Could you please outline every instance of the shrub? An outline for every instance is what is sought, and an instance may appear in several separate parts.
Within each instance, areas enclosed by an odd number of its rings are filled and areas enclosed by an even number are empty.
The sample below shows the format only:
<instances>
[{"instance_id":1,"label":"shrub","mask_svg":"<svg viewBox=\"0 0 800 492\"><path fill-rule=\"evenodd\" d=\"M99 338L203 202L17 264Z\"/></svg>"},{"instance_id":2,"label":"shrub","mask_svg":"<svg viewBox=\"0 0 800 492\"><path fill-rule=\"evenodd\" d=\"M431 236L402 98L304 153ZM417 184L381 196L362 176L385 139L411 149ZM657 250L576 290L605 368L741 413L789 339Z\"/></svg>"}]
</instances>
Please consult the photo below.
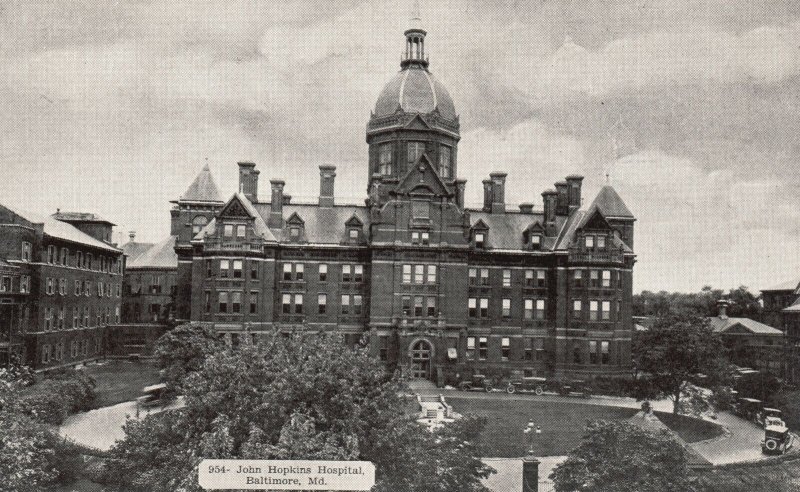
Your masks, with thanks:
<instances>
[{"instance_id":1,"label":"shrub","mask_svg":"<svg viewBox=\"0 0 800 492\"><path fill-rule=\"evenodd\" d=\"M15 406L17 411L38 421L54 425L60 425L69 414L90 409L95 397L94 380L81 371L73 370L47 375L47 379L42 380L22 390Z\"/></svg>"}]
</instances>

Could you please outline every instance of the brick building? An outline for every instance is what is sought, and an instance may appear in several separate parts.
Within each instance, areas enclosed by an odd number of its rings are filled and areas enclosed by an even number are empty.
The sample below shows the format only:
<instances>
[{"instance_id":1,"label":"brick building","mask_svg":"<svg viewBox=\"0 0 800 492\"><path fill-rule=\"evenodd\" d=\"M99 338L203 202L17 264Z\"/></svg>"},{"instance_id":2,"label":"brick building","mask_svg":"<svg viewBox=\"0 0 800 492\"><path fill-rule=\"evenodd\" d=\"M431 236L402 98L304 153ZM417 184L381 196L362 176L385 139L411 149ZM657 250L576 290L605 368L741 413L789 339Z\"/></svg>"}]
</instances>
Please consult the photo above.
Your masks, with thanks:
<instances>
[{"instance_id":1,"label":"brick building","mask_svg":"<svg viewBox=\"0 0 800 492\"><path fill-rule=\"evenodd\" d=\"M177 289L177 256L175 252L175 244L176 236L169 236L157 244L139 243L134 241L135 237L131 234L129 242L121 247L127 259L123 284L122 323L153 323L164 324L174 320L174 308Z\"/></svg>"},{"instance_id":2,"label":"brick building","mask_svg":"<svg viewBox=\"0 0 800 492\"><path fill-rule=\"evenodd\" d=\"M120 321L120 311L123 263L122 252L110 242L113 224L92 214L76 213L57 213L51 216L38 217L0 205L0 336L0 361L6 362L10 354L15 354L36 370L74 364L102 356L105 349L106 326Z\"/></svg>"},{"instance_id":3,"label":"brick building","mask_svg":"<svg viewBox=\"0 0 800 492\"><path fill-rule=\"evenodd\" d=\"M726 300L722 300L718 302L719 316L709 318L709 325L715 332L720 334L724 344L728 350L728 355L731 362L737 365L770 372L779 376L784 375L784 349L785 339L784 334L781 330L757 321L747 318L729 317L726 312L730 303Z\"/></svg>"},{"instance_id":4,"label":"brick building","mask_svg":"<svg viewBox=\"0 0 800 492\"><path fill-rule=\"evenodd\" d=\"M604 186L588 207L582 207L582 176L572 175L542 193L543 210L526 203L513 210L505 201L506 173L493 171L483 183L484 204L475 210L464 206L466 181L458 178L459 119L449 94L428 69L424 30L414 27L405 32L406 44L400 72L382 90L367 126L366 204L340 204L334 199L335 166L319 166L320 192L316 203L293 203L283 180L271 179L270 195L264 201L258 193L258 172L253 163L239 163L240 191L223 204L215 195L174 202L172 234L177 236L178 272L177 318L213 324L235 343L249 342L262 331L279 330L338 331L348 344L365 343L376 356L416 377L445 382L474 371L493 373L519 369L529 374L614 375L630 371L631 312L634 217L612 187Z\"/></svg>"}]
</instances>

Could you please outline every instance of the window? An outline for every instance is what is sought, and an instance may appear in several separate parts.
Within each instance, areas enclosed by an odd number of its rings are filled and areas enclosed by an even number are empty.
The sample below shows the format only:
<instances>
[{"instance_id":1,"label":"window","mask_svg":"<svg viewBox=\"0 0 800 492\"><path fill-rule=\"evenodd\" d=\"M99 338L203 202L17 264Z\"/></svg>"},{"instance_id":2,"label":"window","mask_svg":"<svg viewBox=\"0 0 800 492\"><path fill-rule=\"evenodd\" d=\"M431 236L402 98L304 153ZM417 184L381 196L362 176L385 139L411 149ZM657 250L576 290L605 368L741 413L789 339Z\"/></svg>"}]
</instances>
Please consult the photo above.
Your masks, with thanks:
<instances>
[{"instance_id":1,"label":"window","mask_svg":"<svg viewBox=\"0 0 800 492\"><path fill-rule=\"evenodd\" d=\"M604 236L598 236L597 239L597 248L600 249L605 249L606 245L606 237Z\"/></svg>"},{"instance_id":2,"label":"window","mask_svg":"<svg viewBox=\"0 0 800 492\"><path fill-rule=\"evenodd\" d=\"M411 234L412 244L419 244L420 242L420 233L417 231L413 231Z\"/></svg>"},{"instance_id":3,"label":"window","mask_svg":"<svg viewBox=\"0 0 800 492\"><path fill-rule=\"evenodd\" d=\"M320 264L318 268L318 272L319 282L323 282L327 281L328 269L328 265L326 264Z\"/></svg>"},{"instance_id":4,"label":"window","mask_svg":"<svg viewBox=\"0 0 800 492\"><path fill-rule=\"evenodd\" d=\"M229 224L225 224L227 225L224 225L224 237L232 237L233 235L233 225Z\"/></svg>"},{"instance_id":5,"label":"window","mask_svg":"<svg viewBox=\"0 0 800 492\"><path fill-rule=\"evenodd\" d=\"M541 288L546 287L546 270L536 270L536 275L535 286Z\"/></svg>"},{"instance_id":6,"label":"window","mask_svg":"<svg viewBox=\"0 0 800 492\"><path fill-rule=\"evenodd\" d=\"M204 294L204 299L205 313L210 313L211 311L211 292L209 291L205 291Z\"/></svg>"},{"instance_id":7,"label":"window","mask_svg":"<svg viewBox=\"0 0 800 492\"><path fill-rule=\"evenodd\" d=\"M524 319L533 319L533 300L531 299L525 299L524 302Z\"/></svg>"},{"instance_id":8,"label":"window","mask_svg":"<svg viewBox=\"0 0 800 492\"><path fill-rule=\"evenodd\" d=\"M408 142L408 154L407 159L409 163L415 163L420 156L424 153L425 149L425 142Z\"/></svg>"},{"instance_id":9,"label":"window","mask_svg":"<svg viewBox=\"0 0 800 492\"><path fill-rule=\"evenodd\" d=\"M220 260L220 269L219 276L222 278L226 278L229 276L230 262L229 260Z\"/></svg>"},{"instance_id":10,"label":"window","mask_svg":"<svg viewBox=\"0 0 800 492\"><path fill-rule=\"evenodd\" d=\"M475 298L469 298L468 301L468 313L469 317L473 318L477 317L477 299Z\"/></svg>"},{"instance_id":11,"label":"window","mask_svg":"<svg viewBox=\"0 0 800 492\"><path fill-rule=\"evenodd\" d=\"M590 235L586 235L588 236L585 236L585 247L588 249L593 249L594 247L594 236Z\"/></svg>"},{"instance_id":12,"label":"window","mask_svg":"<svg viewBox=\"0 0 800 492\"><path fill-rule=\"evenodd\" d=\"M318 294L318 314L325 314L327 309L327 294L322 293L324 294Z\"/></svg>"},{"instance_id":13,"label":"window","mask_svg":"<svg viewBox=\"0 0 800 492\"><path fill-rule=\"evenodd\" d=\"M421 296L415 296L414 299L414 316L417 317L422 317L423 315L423 297Z\"/></svg>"},{"instance_id":14,"label":"window","mask_svg":"<svg viewBox=\"0 0 800 492\"><path fill-rule=\"evenodd\" d=\"M437 280L437 266L435 265L428 265L427 270L427 283L431 284L435 284Z\"/></svg>"},{"instance_id":15,"label":"window","mask_svg":"<svg viewBox=\"0 0 800 492\"><path fill-rule=\"evenodd\" d=\"M450 178L452 173L451 156L451 148L447 146L440 146L439 159L439 173L442 178Z\"/></svg>"},{"instance_id":16,"label":"window","mask_svg":"<svg viewBox=\"0 0 800 492\"><path fill-rule=\"evenodd\" d=\"M60 264L66 266L67 264L68 253L68 249L66 247L62 247L61 252L60 260Z\"/></svg>"},{"instance_id":17,"label":"window","mask_svg":"<svg viewBox=\"0 0 800 492\"><path fill-rule=\"evenodd\" d=\"M251 280L258 280L259 276L258 264L259 263L254 260L250 260L249 262L250 268L250 276Z\"/></svg>"},{"instance_id":18,"label":"window","mask_svg":"<svg viewBox=\"0 0 800 492\"><path fill-rule=\"evenodd\" d=\"M572 305L572 318L575 319L581 319L582 315L582 301L578 299L574 299Z\"/></svg>"},{"instance_id":19,"label":"window","mask_svg":"<svg viewBox=\"0 0 800 492\"><path fill-rule=\"evenodd\" d=\"M84 290L83 288L84 294L87 298L88 297L91 295L91 282L89 281L84 281Z\"/></svg>"},{"instance_id":20,"label":"window","mask_svg":"<svg viewBox=\"0 0 800 492\"><path fill-rule=\"evenodd\" d=\"M411 316L411 297L409 296L403 296L402 299L402 312L404 316Z\"/></svg>"},{"instance_id":21,"label":"window","mask_svg":"<svg viewBox=\"0 0 800 492\"><path fill-rule=\"evenodd\" d=\"M290 237L294 239L295 239L299 238L300 234L300 228L298 227L290 227L289 231L290 233Z\"/></svg>"},{"instance_id":22,"label":"window","mask_svg":"<svg viewBox=\"0 0 800 492\"><path fill-rule=\"evenodd\" d=\"M590 287L594 288L598 288L600 286L599 281L599 271L595 270L590 270Z\"/></svg>"},{"instance_id":23,"label":"window","mask_svg":"<svg viewBox=\"0 0 800 492\"><path fill-rule=\"evenodd\" d=\"M44 344L42 347L42 363L45 364L49 363L51 355L51 346L48 344Z\"/></svg>"},{"instance_id":24,"label":"window","mask_svg":"<svg viewBox=\"0 0 800 492\"><path fill-rule=\"evenodd\" d=\"M589 320L592 321L597 321L598 319L598 314L599 302L595 300L593 300L589 302Z\"/></svg>"},{"instance_id":25,"label":"window","mask_svg":"<svg viewBox=\"0 0 800 492\"><path fill-rule=\"evenodd\" d=\"M532 234L530 238L531 242L532 249L533 249L537 250L541 248L542 236L539 234Z\"/></svg>"},{"instance_id":26,"label":"window","mask_svg":"<svg viewBox=\"0 0 800 492\"><path fill-rule=\"evenodd\" d=\"M466 360L474 360L475 355L476 337L467 337L467 345L465 355Z\"/></svg>"},{"instance_id":27,"label":"window","mask_svg":"<svg viewBox=\"0 0 800 492\"><path fill-rule=\"evenodd\" d=\"M430 317L434 317L437 315L436 302L436 297L428 297L427 300L427 316Z\"/></svg>"},{"instance_id":28,"label":"window","mask_svg":"<svg viewBox=\"0 0 800 492\"><path fill-rule=\"evenodd\" d=\"M430 243L430 236L429 232L422 232L421 235L421 241L422 245L429 245Z\"/></svg>"},{"instance_id":29,"label":"window","mask_svg":"<svg viewBox=\"0 0 800 492\"><path fill-rule=\"evenodd\" d=\"M84 306L83 313L83 319L82 326L84 327L88 327L89 325L90 313L89 308L88 306Z\"/></svg>"},{"instance_id":30,"label":"window","mask_svg":"<svg viewBox=\"0 0 800 492\"><path fill-rule=\"evenodd\" d=\"M21 260L26 262L30 262L31 261L32 253L32 246L30 242L22 242L21 253Z\"/></svg>"},{"instance_id":31,"label":"window","mask_svg":"<svg viewBox=\"0 0 800 492\"><path fill-rule=\"evenodd\" d=\"M73 315L72 328L78 328L79 326L79 312L77 307L73 307L72 311Z\"/></svg>"},{"instance_id":32,"label":"window","mask_svg":"<svg viewBox=\"0 0 800 492\"><path fill-rule=\"evenodd\" d=\"M534 271L532 270L526 270L525 273L525 281L524 285L527 287L533 287L534 285Z\"/></svg>"},{"instance_id":33,"label":"window","mask_svg":"<svg viewBox=\"0 0 800 492\"><path fill-rule=\"evenodd\" d=\"M602 281L601 286L605 288L610 288L611 286L611 271L609 270L603 270L602 273Z\"/></svg>"},{"instance_id":34,"label":"window","mask_svg":"<svg viewBox=\"0 0 800 492\"><path fill-rule=\"evenodd\" d=\"M354 315L358 315L362 314L363 302L363 297L360 295L354 295L353 298L353 313Z\"/></svg>"},{"instance_id":35,"label":"window","mask_svg":"<svg viewBox=\"0 0 800 492\"><path fill-rule=\"evenodd\" d=\"M285 314L291 314L291 294L283 294L282 297L282 313Z\"/></svg>"},{"instance_id":36,"label":"window","mask_svg":"<svg viewBox=\"0 0 800 492\"><path fill-rule=\"evenodd\" d=\"M53 295L55 291L54 283L54 279L50 277L46 278L46 294L49 295Z\"/></svg>"},{"instance_id":37,"label":"window","mask_svg":"<svg viewBox=\"0 0 800 492\"><path fill-rule=\"evenodd\" d=\"M92 269L93 265L93 256L91 253L87 253L85 256L86 263L85 268L88 269Z\"/></svg>"},{"instance_id":38,"label":"window","mask_svg":"<svg viewBox=\"0 0 800 492\"><path fill-rule=\"evenodd\" d=\"M524 343L525 343L524 350L524 360L527 361L532 361L533 359L533 339L531 338L525 338Z\"/></svg>"},{"instance_id":39,"label":"window","mask_svg":"<svg viewBox=\"0 0 800 492\"><path fill-rule=\"evenodd\" d=\"M581 350L579 346L576 344L573 348L573 363L577 364L581 364L582 362Z\"/></svg>"},{"instance_id":40,"label":"window","mask_svg":"<svg viewBox=\"0 0 800 492\"><path fill-rule=\"evenodd\" d=\"M195 216L192 221L192 231L193 235L197 235L205 226L207 223L207 217L200 215L202 216Z\"/></svg>"},{"instance_id":41,"label":"window","mask_svg":"<svg viewBox=\"0 0 800 492\"><path fill-rule=\"evenodd\" d=\"M98 297L102 297L103 295L104 290L103 289L103 283L102 281L98 281L97 284L97 289ZM151 291L155 290L154 289L153 290L151 286Z\"/></svg>"},{"instance_id":42,"label":"window","mask_svg":"<svg viewBox=\"0 0 800 492\"><path fill-rule=\"evenodd\" d=\"M350 241L354 241L358 240L359 236L359 230L356 228L350 228L348 232Z\"/></svg>"},{"instance_id":43,"label":"window","mask_svg":"<svg viewBox=\"0 0 800 492\"><path fill-rule=\"evenodd\" d=\"M488 298L484 298L480 299L480 317L483 318L488 318L489 316L488 303Z\"/></svg>"},{"instance_id":44,"label":"window","mask_svg":"<svg viewBox=\"0 0 800 492\"><path fill-rule=\"evenodd\" d=\"M246 226L244 225L237 225L236 228L236 234L237 238L245 238L246 236Z\"/></svg>"},{"instance_id":45,"label":"window","mask_svg":"<svg viewBox=\"0 0 800 492\"><path fill-rule=\"evenodd\" d=\"M480 285L484 286L488 286L489 284L489 270L485 268L481 268L483 269L480 269L480 278L481 280Z\"/></svg>"},{"instance_id":46,"label":"window","mask_svg":"<svg viewBox=\"0 0 800 492\"><path fill-rule=\"evenodd\" d=\"M115 308L115 318L117 323L121 322L120 321L120 307L118 304Z\"/></svg>"},{"instance_id":47,"label":"window","mask_svg":"<svg viewBox=\"0 0 800 492\"><path fill-rule=\"evenodd\" d=\"M601 364L609 364L610 360L609 346L609 342L607 341L601 341Z\"/></svg>"},{"instance_id":48,"label":"window","mask_svg":"<svg viewBox=\"0 0 800 492\"><path fill-rule=\"evenodd\" d=\"M287 263L283 264L283 279L284 281L288 281L292 280L292 266L290 263Z\"/></svg>"},{"instance_id":49,"label":"window","mask_svg":"<svg viewBox=\"0 0 800 492\"><path fill-rule=\"evenodd\" d=\"M52 325L52 308L45 308L44 311L44 331L48 331L51 329Z\"/></svg>"},{"instance_id":50,"label":"window","mask_svg":"<svg viewBox=\"0 0 800 492\"><path fill-rule=\"evenodd\" d=\"M354 282L363 282L363 265L354 265L353 272L354 270Z\"/></svg>"},{"instance_id":51,"label":"window","mask_svg":"<svg viewBox=\"0 0 800 492\"><path fill-rule=\"evenodd\" d=\"M611 318L610 313L611 315L611 302L609 301L602 301L601 306L602 321L603 320L610 320Z\"/></svg>"},{"instance_id":52,"label":"window","mask_svg":"<svg viewBox=\"0 0 800 492\"><path fill-rule=\"evenodd\" d=\"M241 313L242 293L240 292L233 292L231 295L232 312L235 314Z\"/></svg>"},{"instance_id":53,"label":"window","mask_svg":"<svg viewBox=\"0 0 800 492\"><path fill-rule=\"evenodd\" d=\"M56 247L52 245L51 245L47 247L48 255L47 263L53 264L56 263Z\"/></svg>"},{"instance_id":54,"label":"window","mask_svg":"<svg viewBox=\"0 0 800 492\"><path fill-rule=\"evenodd\" d=\"M250 292L249 301L249 313L252 314L257 314L258 312L258 291L252 291Z\"/></svg>"},{"instance_id":55,"label":"window","mask_svg":"<svg viewBox=\"0 0 800 492\"><path fill-rule=\"evenodd\" d=\"M20 287L19 289L20 293L29 293L30 291L30 276L24 275L23 274L20 278Z\"/></svg>"},{"instance_id":56,"label":"window","mask_svg":"<svg viewBox=\"0 0 800 492\"><path fill-rule=\"evenodd\" d=\"M488 337L479 337L479 343L478 352L479 360L487 360L488 356Z\"/></svg>"},{"instance_id":57,"label":"window","mask_svg":"<svg viewBox=\"0 0 800 492\"><path fill-rule=\"evenodd\" d=\"M342 282L350 282L352 279L352 269L351 265L342 265Z\"/></svg>"},{"instance_id":58,"label":"window","mask_svg":"<svg viewBox=\"0 0 800 492\"><path fill-rule=\"evenodd\" d=\"M507 337L502 337L501 340L501 360L505 361L509 360L510 354L510 339Z\"/></svg>"},{"instance_id":59,"label":"window","mask_svg":"<svg viewBox=\"0 0 800 492\"><path fill-rule=\"evenodd\" d=\"M0 284L0 292L10 292L12 287L11 286L11 277L7 276L3 276L1 281Z\"/></svg>"},{"instance_id":60,"label":"window","mask_svg":"<svg viewBox=\"0 0 800 492\"><path fill-rule=\"evenodd\" d=\"M295 271L295 280L299 281L303 281L304 279L304 264L296 264L294 265Z\"/></svg>"},{"instance_id":61,"label":"window","mask_svg":"<svg viewBox=\"0 0 800 492\"><path fill-rule=\"evenodd\" d=\"M75 280L74 283L74 293L76 296L80 296L81 294L81 290L82 282L79 280Z\"/></svg>"},{"instance_id":62,"label":"window","mask_svg":"<svg viewBox=\"0 0 800 492\"><path fill-rule=\"evenodd\" d=\"M350 296L346 294L345 294L341 296L341 314L345 315L349 315L350 301Z\"/></svg>"},{"instance_id":63,"label":"window","mask_svg":"<svg viewBox=\"0 0 800 492\"><path fill-rule=\"evenodd\" d=\"M402 266L402 283L407 284L411 283L411 279L412 271L411 265L407 264L406 264Z\"/></svg>"},{"instance_id":64,"label":"window","mask_svg":"<svg viewBox=\"0 0 800 492\"><path fill-rule=\"evenodd\" d=\"M218 313L227 313L228 301L229 296L227 292L218 292Z\"/></svg>"},{"instance_id":65,"label":"window","mask_svg":"<svg viewBox=\"0 0 800 492\"><path fill-rule=\"evenodd\" d=\"M475 285L477 282L477 269L475 268L469 268L468 273L469 281L469 285Z\"/></svg>"},{"instance_id":66,"label":"window","mask_svg":"<svg viewBox=\"0 0 800 492\"><path fill-rule=\"evenodd\" d=\"M595 365L593 364L598 364L597 341L593 340L589 340L589 363Z\"/></svg>"},{"instance_id":67,"label":"window","mask_svg":"<svg viewBox=\"0 0 800 492\"><path fill-rule=\"evenodd\" d=\"M391 175L393 171L392 166L392 144L388 143L379 146L379 174L386 176Z\"/></svg>"},{"instance_id":68,"label":"window","mask_svg":"<svg viewBox=\"0 0 800 492\"><path fill-rule=\"evenodd\" d=\"M67 283L67 282L66 278L63 278L59 279L59 294L63 296L66 295Z\"/></svg>"},{"instance_id":69,"label":"window","mask_svg":"<svg viewBox=\"0 0 800 492\"><path fill-rule=\"evenodd\" d=\"M476 233L475 236L475 246L479 248L480 248L484 247L485 241L485 234L483 233Z\"/></svg>"},{"instance_id":70,"label":"window","mask_svg":"<svg viewBox=\"0 0 800 492\"><path fill-rule=\"evenodd\" d=\"M378 336L379 354L379 359L382 361L388 361L389 341L389 336Z\"/></svg>"},{"instance_id":71,"label":"window","mask_svg":"<svg viewBox=\"0 0 800 492\"><path fill-rule=\"evenodd\" d=\"M424 283L424 270L425 266L423 265L415 265L414 268L414 283L416 284L420 284Z\"/></svg>"},{"instance_id":72,"label":"window","mask_svg":"<svg viewBox=\"0 0 800 492\"><path fill-rule=\"evenodd\" d=\"M303 295L301 294L295 294L294 297L294 303L295 307L294 312L296 314L302 314L303 312Z\"/></svg>"},{"instance_id":73,"label":"window","mask_svg":"<svg viewBox=\"0 0 800 492\"><path fill-rule=\"evenodd\" d=\"M583 287L583 271L581 270L575 270L573 273L573 283L574 287L579 287L577 288Z\"/></svg>"},{"instance_id":74,"label":"window","mask_svg":"<svg viewBox=\"0 0 800 492\"><path fill-rule=\"evenodd\" d=\"M511 299L505 298L503 299L502 300L502 317L507 319L511 317Z\"/></svg>"},{"instance_id":75,"label":"window","mask_svg":"<svg viewBox=\"0 0 800 492\"><path fill-rule=\"evenodd\" d=\"M503 287L511 287L511 270L509 269L505 269L503 270L502 271L502 283Z\"/></svg>"},{"instance_id":76,"label":"window","mask_svg":"<svg viewBox=\"0 0 800 492\"><path fill-rule=\"evenodd\" d=\"M535 301L534 318L537 320L544 320L546 316L545 307L545 299L536 299Z\"/></svg>"}]
</instances>

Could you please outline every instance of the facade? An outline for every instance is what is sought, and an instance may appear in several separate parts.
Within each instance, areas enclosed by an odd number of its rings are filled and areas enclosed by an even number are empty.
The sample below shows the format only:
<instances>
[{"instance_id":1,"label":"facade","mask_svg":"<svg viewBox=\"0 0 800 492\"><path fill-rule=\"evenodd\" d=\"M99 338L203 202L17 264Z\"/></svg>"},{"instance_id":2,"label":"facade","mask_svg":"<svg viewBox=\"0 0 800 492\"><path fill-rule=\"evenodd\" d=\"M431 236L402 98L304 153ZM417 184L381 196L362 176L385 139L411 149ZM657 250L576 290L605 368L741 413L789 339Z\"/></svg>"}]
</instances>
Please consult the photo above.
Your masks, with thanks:
<instances>
[{"instance_id":1,"label":"facade","mask_svg":"<svg viewBox=\"0 0 800 492\"><path fill-rule=\"evenodd\" d=\"M765 322L779 328L785 334L784 377L790 381L795 382L800 381L800 280L794 279L772 287L762 290L763 316Z\"/></svg>"},{"instance_id":2,"label":"facade","mask_svg":"<svg viewBox=\"0 0 800 492\"><path fill-rule=\"evenodd\" d=\"M762 320L769 325L777 327L784 328L784 310L794 304L800 297L800 280L794 279L789 281L761 290L761 297L763 305L762 316Z\"/></svg>"},{"instance_id":3,"label":"facade","mask_svg":"<svg viewBox=\"0 0 800 492\"><path fill-rule=\"evenodd\" d=\"M3 315L0 325L3 340L0 344L0 360L7 361L13 354L37 370L69 365L100 357L104 354L107 325L120 321L123 261L122 251L110 243L112 223L91 214L73 213L57 213L51 216L39 217L21 213L0 204L0 311Z\"/></svg>"},{"instance_id":4,"label":"facade","mask_svg":"<svg viewBox=\"0 0 800 492\"><path fill-rule=\"evenodd\" d=\"M293 203L283 180L273 179L267 201L258 195L258 172L253 163L239 163L240 191L223 203L210 193L174 201L173 226L178 257L177 318L211 324L234 343L249 342L265 331L278 330L334 331L342 334L346 344L366 344L374 355L414 377L434 380L440 385L473 372L500 373L518 369L529 375L616 375L630 372L631 313L634 217L612 186L604 186L588 207L582 207L582 177L574 174L542 193L544 208L536 212L530 203L511 210L505 199L506 173L493 171L483 183L484 205L474 210L464 205L466 181L458 178L459 120L451 97L428 69L424 29L415 26L405 32L406 46L400 72L383 88L367 126L366 204L340 204L334 199L335 166L320 165L320 194L316 203Z\"/></svg>"},{"instance_id":5,"label":"facade","mask_svg":"<svg viewBox=\"0 0 800 492\"><path fill-rule=\"evenodd\" d=\"M148 323L165 324L174 320L175 302L177 291L177 256L175 252L175 244L176 236L170 236L156 244L136 243L133 236L130 242L123 245L122 249L126 256L126 267L123 285L122 323Z\"/></svg>"},{"instance_id":6,"label":"facade","mask_svg":"<svg viewBox=\"0 0 800 492\"><path fill-rule=\"evenodd\" d=\"M718 303L719 315L709 319L711 328L720 335L728 351L730 362L739 366L747 367L770 372L778 376L784 375L784 353L785 337L783 332L778 329L748 318L732 318L727 316L728 302L723 300Z\"/></svg>"}]
</instances>

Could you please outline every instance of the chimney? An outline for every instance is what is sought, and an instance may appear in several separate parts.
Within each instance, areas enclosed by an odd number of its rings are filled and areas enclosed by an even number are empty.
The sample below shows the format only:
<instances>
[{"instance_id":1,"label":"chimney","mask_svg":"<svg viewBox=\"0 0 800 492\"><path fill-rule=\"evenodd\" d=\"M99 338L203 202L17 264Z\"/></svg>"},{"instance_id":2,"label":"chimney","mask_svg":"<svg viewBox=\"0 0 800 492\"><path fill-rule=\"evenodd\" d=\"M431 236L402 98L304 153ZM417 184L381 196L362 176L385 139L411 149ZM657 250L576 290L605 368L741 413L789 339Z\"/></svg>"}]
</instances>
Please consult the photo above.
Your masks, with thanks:
<instances>
[{"instance_id":1,"label":"chimney","mask_svg":"<svg viewBox=\"0 0 800 492\"><path fill-rule=\"evenodd\" d=\"M581 188L584 177L579 175L570 175L565 178L569 186L568 191L568 204L570 213L580 208L581 204Z\"/></svg>"},{"instance_id":2,"label":"chimney","mask_svg":"<svg viewBox=\"0 0 800 492\"><path fill-rule=\"evenodd\" d=\"M336 167L332 165L319 165L320 175L319 207L330 208L334 206L334 183L336 175Z\"/></svg>"},{"instance_id":3,"label":"chimney","mask_svg":"<svg viewBox=\"0 0 800 492\"><path fill-rule=\"evenodd\" d=\"M533 204L531 203L523 203L519 204L520 213L523 214L532 214L533 212Z\"/></svg>"},{"instance_id":4,"label":"chimney","mask_svg":"<svg viewBox=\"0 0 800 492\"><path fill-rule=\"evenodd\" d=\"M569 184L565 181L562 181L555 183L556 193L557 191L557 197L555 211L555 215L568 215L569 208L568 191Z\"/></svg>"},{"instance_id":5,"label":"chimney","mask_svg":"<svg viewBox=\"0 0 800 492\"><path fill-rule=\"evenodd\" d=\"M464 208L465 196L466 180L464 179L455 179L456 189L456 204L463 212Z\"/></svg>"},{"instance_id":6,"label":"chimney","mask_svg":"<svg viewBox=\"0 0 800 492\"><path fill-rule=\"evenodd\" d=\"M505 188L505 182L507 174L503 172L494 172L489 175L492 183L492 194L491 213L505 213L505 208L504 194Z\"/></svg>"},{"instance_id":7,"label":"chimney","mask_svg":"<svg viewBox=\"0 0 800 492\"><path fill-rule=\"evenodd\" d=\"M129 240L130 242L134 242L136 234L136 232L134 231L129 231Z\"/></svg>"},{"instance_id":8,"label":"chimney","mask_svg":"<svg viewBox=\"0 0 800 492\"><path fill-rule=\"evenodd\" d=\"M727 313L727 309L730 304L730 301L724 299L720 299L717 303L718 309L718 317L721 319L726 319L728 318Z\"/></svg>"},{"instance_id":9,"label":"chimney","mask_svg":"<svg viewBox=\"0 0 800 492\"><path fill-rule=\"evenodd\" d=\"M261 171L255 170L255 163L249 162L239 162L239 191L250 201L254 203L257 202L258 195L257 191L258 185L258 177Z\"/></svg>"},{"instance_id":10,"label":"chimney","mask_svg":"<svg viewBox=\"0 0 800 492\"><path fill-rule=\"evenodd\" d=\"M484 193L483 210L487 212L491 211L493 199L492 196L492 181L487 179L482 181L484 188Z\"/></svg>"},{"instance_id":11,"label":"chimney","mask_svg":"<svg viewBox=\"0 0 800 492\"><path fill-rule=\"evenodd\" d=\"M283 191L285 184L284 180L271 180L271 211L268 224L270 228L281 228L283 225L283 214L282 209L284 202Z\"/></svg>"},{"instance_id":12,"label":"chimney","mask_svg":"<svg viewBox=\"0 0 800 492\"><path fill-rule=\"evenodd\" d=\"M546 235L551 236L555 236L555 225L556 207L558 194L555 190L549 189L541 193L542 194L544 210L543 217Z\"/></svg>"}]
</instances>

